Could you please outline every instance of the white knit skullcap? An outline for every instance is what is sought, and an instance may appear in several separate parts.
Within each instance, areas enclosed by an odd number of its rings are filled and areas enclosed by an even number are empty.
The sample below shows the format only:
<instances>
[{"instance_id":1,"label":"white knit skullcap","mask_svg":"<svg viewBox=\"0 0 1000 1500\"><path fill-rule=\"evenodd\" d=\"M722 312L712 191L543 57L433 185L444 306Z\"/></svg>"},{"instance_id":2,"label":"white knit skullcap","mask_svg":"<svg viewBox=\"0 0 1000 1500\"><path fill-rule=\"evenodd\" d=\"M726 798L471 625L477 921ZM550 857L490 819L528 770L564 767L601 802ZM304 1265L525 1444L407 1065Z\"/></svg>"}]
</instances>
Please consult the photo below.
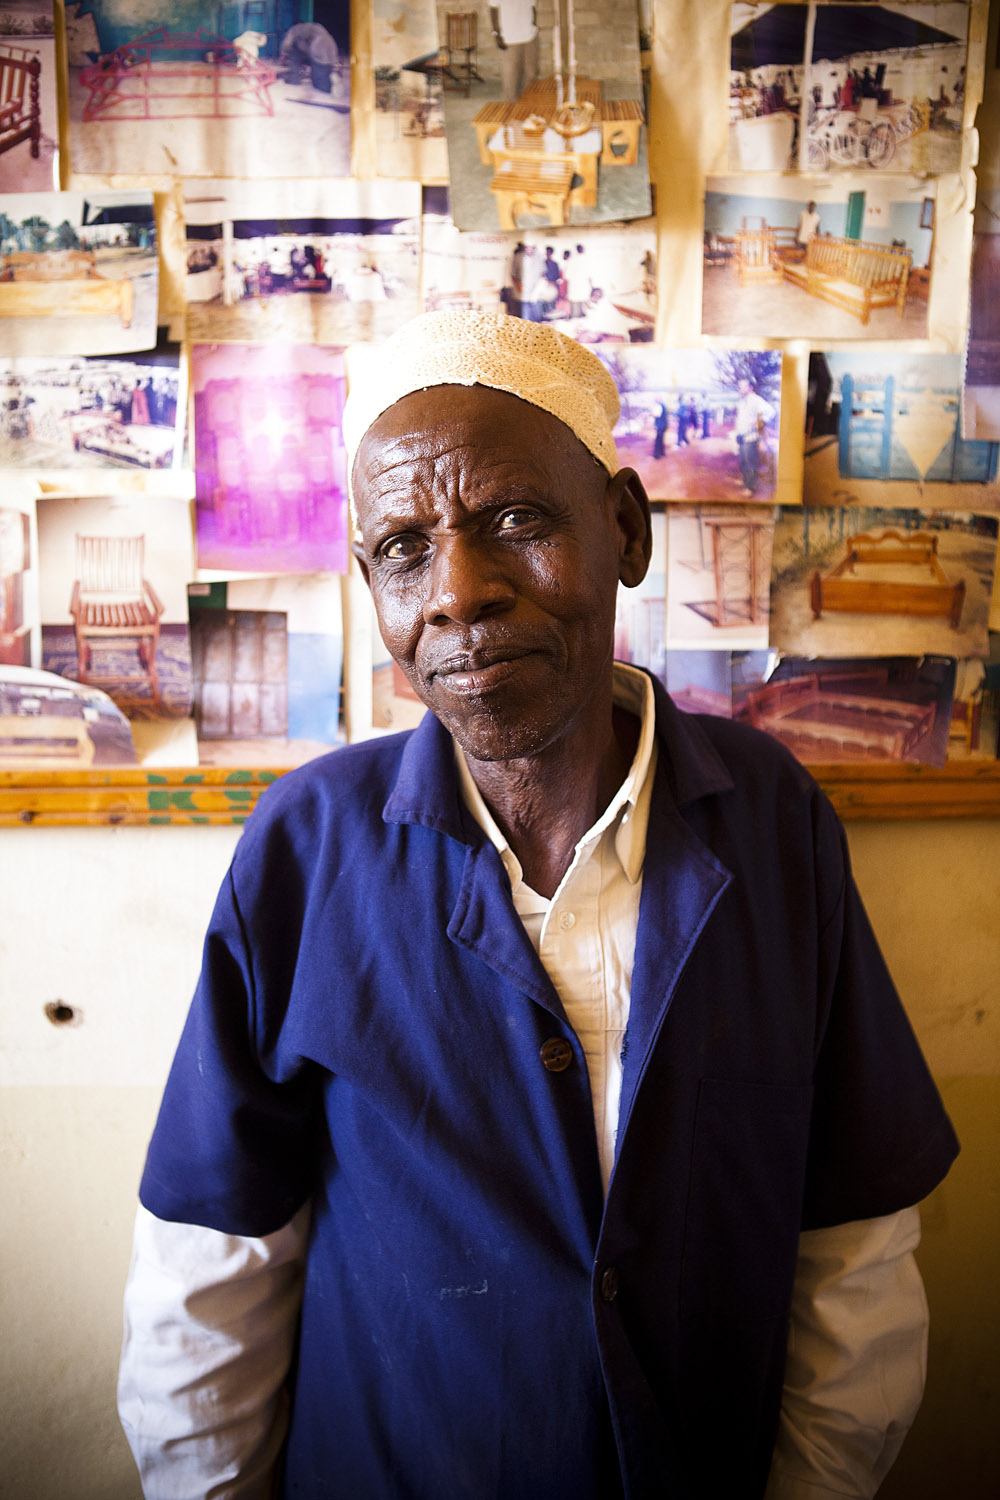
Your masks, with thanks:
<instances>
[{"instance_id":1,"label":"white knit skullcap","mask_svg":"<svg viewBox=\"0 0 1000 1500\"><path fill-rule=\"evenodd\" d=\"M357 451L366 431L382 413L411 392L441 385L483 386L513 394L560 419L612 476L620 468L612 433L621 408L613 379L596 355L555 329L502 313L446 309L416 316L391 335L352 386L343 412L343 432L350 476Z\"/></svg>"}]
</instances>

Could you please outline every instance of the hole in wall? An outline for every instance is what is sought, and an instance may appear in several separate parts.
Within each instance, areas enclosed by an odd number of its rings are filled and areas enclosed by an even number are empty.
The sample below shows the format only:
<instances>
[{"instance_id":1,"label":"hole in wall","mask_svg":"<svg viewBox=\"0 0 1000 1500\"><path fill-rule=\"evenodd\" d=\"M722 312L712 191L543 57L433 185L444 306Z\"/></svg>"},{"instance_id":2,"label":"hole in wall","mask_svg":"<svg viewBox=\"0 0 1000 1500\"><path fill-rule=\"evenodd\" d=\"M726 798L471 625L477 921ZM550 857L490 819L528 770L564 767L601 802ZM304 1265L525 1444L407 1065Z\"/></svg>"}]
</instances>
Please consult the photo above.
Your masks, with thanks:
<instances>
[{"instance_id":1,"label":"hole in wall","mask_svg":"<svg viewBox=\"0 0 1000 1500\"><path fill-rule=\"evenodd\" d=\"M62 1000L55 1000L44 1005L44 1012L48 1020L56 1026L78 1025L82 1022L83 1014L80 1009L68 1004Z\"/></svg>"}]
</instances>

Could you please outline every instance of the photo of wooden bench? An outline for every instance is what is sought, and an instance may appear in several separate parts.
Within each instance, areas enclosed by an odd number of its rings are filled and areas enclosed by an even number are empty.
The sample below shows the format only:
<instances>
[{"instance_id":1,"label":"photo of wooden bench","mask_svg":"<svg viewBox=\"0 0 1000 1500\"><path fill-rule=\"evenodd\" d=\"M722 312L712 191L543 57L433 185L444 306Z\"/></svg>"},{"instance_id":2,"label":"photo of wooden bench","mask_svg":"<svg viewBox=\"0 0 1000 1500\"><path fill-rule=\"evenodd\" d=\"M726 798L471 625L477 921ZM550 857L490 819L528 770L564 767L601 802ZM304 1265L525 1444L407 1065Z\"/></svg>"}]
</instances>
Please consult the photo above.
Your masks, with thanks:
<instances>
[{"instance_id":1,"label":"photo of wooden bench","mask_svg":"<svg viewBox=\"0 0 1000 1500\"><path fill-rule=\"evenodd\" d=\"M39 156L41 133L39 87L41 63L37 53L3 42L0 46L0 155L25 141L30 141L30 153L35 159Z\"/></svg>"},{"instance_id":2,"label":"photo of wooden bench","mask_svg":"<svg viewBox=\"0 0 1000 1500\"><path fill-rule=\"evenodd\" d=\"M87 315L119 317L123 328L129 328L134 308L134 290L130 278L110 279L103 277L97 269L95 253L77 250L45 252L14 252L0 258L0 317L41 317Z\"/></svg>"},{"instance_id":3,"label":"photo of wooden bench","mask_svg":"<svg viewBox=\"0 0 1000 1500\"><path fill-rule=\"evenodd\" d=\"M781 261L781 272L784 278L811 294L851 313L867 324L873 309L894 306L899 317L903 315L912 263L911 251L903 247L884 245L832 236L818 235L809 242L804 261L797 263Z\"/></svg>"},{"instance_id":4,"label":"photo of wooden bench","mask_svg":"<svg viewBox=\"0 0 1000 1500\"><path fill-rule=\"evenodd\" d=\"M813 572L810 582L810 602L814 618L818 620L824 611L870 614L899 614L928 618L945 617L953 630L959 627L966 591L964 578L953 584L947 577L937 556L938 536L926 531L906 533L892 529L877 535L861 532L848 542L847 555L827 573ZM911 579L885 575L912 571L918 575Z\"/></svg>"}]
</instances>

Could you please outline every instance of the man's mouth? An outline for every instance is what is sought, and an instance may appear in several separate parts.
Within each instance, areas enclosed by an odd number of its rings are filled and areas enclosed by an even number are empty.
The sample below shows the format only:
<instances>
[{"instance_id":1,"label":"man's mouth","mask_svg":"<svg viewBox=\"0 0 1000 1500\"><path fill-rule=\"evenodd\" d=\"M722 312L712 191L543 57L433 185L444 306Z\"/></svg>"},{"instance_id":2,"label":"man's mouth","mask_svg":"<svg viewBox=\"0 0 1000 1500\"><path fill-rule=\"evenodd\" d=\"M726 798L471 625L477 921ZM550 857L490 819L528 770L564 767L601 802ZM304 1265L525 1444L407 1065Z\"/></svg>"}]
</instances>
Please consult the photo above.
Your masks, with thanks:
<instances>
[{"instance_id":1,"label":"man's mouth","mask_svg":"<svg viewBox=\"0 0 1000 1500\"><path fill-rule=\"evenodd\" d=\"M438 681L449 693L472 696L492 690L507 681L516 673L523 658L531 653L529 648L520 648L512 645L492 650L478 650L453 654L443 659L428 675L429 680Z\"/></svg>"}]
</instances>

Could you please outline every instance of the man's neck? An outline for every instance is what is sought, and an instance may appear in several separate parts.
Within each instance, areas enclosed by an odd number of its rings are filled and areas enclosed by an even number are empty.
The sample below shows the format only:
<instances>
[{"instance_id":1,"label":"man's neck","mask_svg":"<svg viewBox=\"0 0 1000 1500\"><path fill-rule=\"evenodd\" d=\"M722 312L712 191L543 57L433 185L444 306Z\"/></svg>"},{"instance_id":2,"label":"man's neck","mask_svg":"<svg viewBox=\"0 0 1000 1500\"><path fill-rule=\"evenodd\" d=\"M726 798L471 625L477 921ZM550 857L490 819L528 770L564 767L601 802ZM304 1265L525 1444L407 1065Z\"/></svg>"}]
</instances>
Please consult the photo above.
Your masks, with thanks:
<instances>
[{"instance_id":1,"label":"man's neck","mask_svg":"<svg viewBox=\"0 0 1000 1500\"><path fill-rule=\"evenodd\" d=\"M640 722L633 714L615 705L607 717L605 733L567 736L534 755L515 760L485 762L466 756L471 775L522 868L524 882L544 897L551 899L571 862L578 842L609 805L628 774L639 740Z\"/></svg>"}]
</instances>

